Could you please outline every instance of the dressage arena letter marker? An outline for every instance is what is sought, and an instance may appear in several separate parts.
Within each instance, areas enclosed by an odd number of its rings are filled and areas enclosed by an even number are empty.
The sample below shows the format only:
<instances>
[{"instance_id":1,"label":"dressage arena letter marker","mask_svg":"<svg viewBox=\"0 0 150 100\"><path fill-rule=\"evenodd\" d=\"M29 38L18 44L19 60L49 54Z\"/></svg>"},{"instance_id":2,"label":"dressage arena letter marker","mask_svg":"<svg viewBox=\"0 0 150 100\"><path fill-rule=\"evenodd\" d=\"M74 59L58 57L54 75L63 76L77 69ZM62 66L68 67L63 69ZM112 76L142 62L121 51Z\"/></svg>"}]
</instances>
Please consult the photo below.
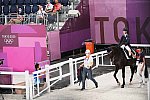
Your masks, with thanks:
<instances>
[{"instance_id":1,"label":"dressage arena letter marker","mask_svg":"<svg viewBox=\"0 0 150 100\"><path fill-rule=\"evenodd\" d=\"M135 25L136 29L135 28L137 40L136 42L139 43L141 43L142 39L141 41L142 35L141 37L142 33L146 39L149 44L150 42L150 35L148 33L150 32L147 32L148 30L147 26L148 28L150 25L150 17L147 17L145 21L143 21L143 24L141 24L140 19L140 17L136 17L136 21ZM116 42L119 42L120 38L119 40L118 33L118 28L117 26L119 22L123 22L125 26L125 27L129 28L129 24L126 18L122 17L117 17L114 21L113 25L114 29L114 40L115 38ZM100 23L100 33L101 43L105 43L104 28L104 21L109 21L109 17L95 17L95 21L99 21ZM147 30L145 29L147 28Z\"/></svg>"},{"instance_id":2,"label":"dressage arena letter marker","mask_svg":"<svg viewBox=\"0 0 150 100\"><path fill-rule=\"evenodd\" d=\"M101 43L105 43L104 28L104 21L109 21L109 17L95 17L95 21L99 21L100 23L100 32L101 38L100 36L101 40Z\"/></svg>"},{"instance_id":3,"label":"dressage arena letter marker","mask_svg":"<svg viewBox=\"0 0 150 100\"><path fill-rule=\"evenodd\" d=\"M120 17L116 18L113 25L114 25L114 37L117 42L121 41L120 40L118 36L118 27L117 26L119 22L123 22L125 26L125 27L129 28L128 21L123 17Z\"/></svg>"},{"instance_id":4,"label":"dressage arena letter marker","mask_svg":"<svg viewBox=\"0 0 150 100\"><path fill-rule=\"evenodd\" d=\"M142 26L141 28L140 25L141 24L140 21L140 17L136 17L136 29L137 39L137 43L141 43L141 35L143 34L148 42L149 44L150 42L150 37L147 31L146 32L146 27L147 27L150 21L150 17L147 17L145 21ZM149 26L149 28L150 28L150 27Z\"/></svg>"}]
</instances>

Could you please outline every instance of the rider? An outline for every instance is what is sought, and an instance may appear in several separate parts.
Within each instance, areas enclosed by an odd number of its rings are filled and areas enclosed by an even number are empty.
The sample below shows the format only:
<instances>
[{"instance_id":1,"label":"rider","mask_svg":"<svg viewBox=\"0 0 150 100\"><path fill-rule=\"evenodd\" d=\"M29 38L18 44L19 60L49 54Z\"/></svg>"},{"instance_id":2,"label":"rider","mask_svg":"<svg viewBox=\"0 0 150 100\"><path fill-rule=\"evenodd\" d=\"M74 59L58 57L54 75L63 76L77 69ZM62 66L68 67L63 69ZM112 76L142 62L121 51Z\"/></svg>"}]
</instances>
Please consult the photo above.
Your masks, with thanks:
<instances>
[{"instance_id":1,"label":"rider","mask_svg":"<svg viewBox=\"0 0 150 100\"><path fill-rule=\"evenodd\" d=\"M131 47L130 43L130 39L128 33L128 29L126 28L123 29L123 34L119 43L119 45L123 50L126 49L128 51L129 55L130 58L132 54L133 55L134 55L131 51L130 47Z\"/></svg>"}]
</instances>

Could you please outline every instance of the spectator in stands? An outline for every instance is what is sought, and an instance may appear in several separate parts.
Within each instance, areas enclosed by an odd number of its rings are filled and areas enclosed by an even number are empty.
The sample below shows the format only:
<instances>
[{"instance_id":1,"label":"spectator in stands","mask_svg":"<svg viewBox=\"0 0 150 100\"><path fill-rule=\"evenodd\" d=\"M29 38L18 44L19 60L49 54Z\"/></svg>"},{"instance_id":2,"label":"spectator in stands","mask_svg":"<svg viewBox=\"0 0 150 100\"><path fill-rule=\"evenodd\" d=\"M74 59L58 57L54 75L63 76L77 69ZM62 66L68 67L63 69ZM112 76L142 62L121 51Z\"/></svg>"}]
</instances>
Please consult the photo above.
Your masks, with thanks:
<instances>
[{"instance_id":1,"label":"spectator in stands","mask_svg":"<svg viewBox=\"0 0 150 100\"><path fill-rule=\"evenodd\" d=\"M43 23L44 21L44 20L46 13L43 9L43 8L40 4L39 6L39 10L37 11L37 15L38 23Z\"/></svg>"},{"instance_id":2,"label":"spectator in stands","mask_svg":"<svg viewBox=\"0 0 150 100\"><path fill-rule=\"evenodd\" d=\"M62 5L57 1L59 0L55 0L55 2L53 12L55 13L60 10L61 10Z\"/></svg>"},{"instance_id":3,"label":"spectator in stands","mask_svg":"<svg viewBox=\"0 0 150 100\"><path fill-rule=\"evenodd\" d=\"M47 13L49 13L53 12L53 6L49 1L46 6L45 11Z\"/></svg>"},{"instance_id":4,"label":"spectator in stands","mask_svg":"<svg viewBox=\"0 0 150 100\"><path fill-rule=\"evenodd\" d=\"M10 24L21 24L22 23L24 19L23 15L21 15L22 11L22 9L20 8L18 8L18 13L16 18L11 18L9 22L7 23Z\"/></svg>"},{"instance_id":5,"label":"spectator in stands","mask_svg":"<svg viewBox=\"0 0 150 100\"><path fill-rule=\"evenodd\" d=\"M53 29L53 26L55 21L55 17L56 17L54 13L53 12L54 7L49 1L48 4L46 6L45 11L47 14L48 27L47 28L51 30Z\"/></svg>"}]
</instances>

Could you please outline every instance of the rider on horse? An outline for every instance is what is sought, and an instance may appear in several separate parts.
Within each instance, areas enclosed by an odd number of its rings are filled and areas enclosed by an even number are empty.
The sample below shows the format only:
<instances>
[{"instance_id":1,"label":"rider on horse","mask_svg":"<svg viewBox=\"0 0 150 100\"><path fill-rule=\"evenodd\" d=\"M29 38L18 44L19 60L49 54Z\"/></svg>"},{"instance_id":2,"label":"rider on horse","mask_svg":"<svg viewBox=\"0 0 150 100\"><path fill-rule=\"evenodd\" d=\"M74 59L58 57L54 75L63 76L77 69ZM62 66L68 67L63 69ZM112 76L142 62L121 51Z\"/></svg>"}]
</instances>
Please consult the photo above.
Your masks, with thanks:
<instances>
[{"instance_id":1,"label":"rider on horse","mask_svg":"<svg viewBox=\"0 0 150 100\"><path fill-rule=\"evenodd\" d=\"M130 58L133 54L134 57L134 55L131 51L130 39L128 33L128 29L126 28L123 29L123 34L119 43L119 45L123 50L124 51L125 51L125 48L128 52Z\"/></svg>"}]
</instances>

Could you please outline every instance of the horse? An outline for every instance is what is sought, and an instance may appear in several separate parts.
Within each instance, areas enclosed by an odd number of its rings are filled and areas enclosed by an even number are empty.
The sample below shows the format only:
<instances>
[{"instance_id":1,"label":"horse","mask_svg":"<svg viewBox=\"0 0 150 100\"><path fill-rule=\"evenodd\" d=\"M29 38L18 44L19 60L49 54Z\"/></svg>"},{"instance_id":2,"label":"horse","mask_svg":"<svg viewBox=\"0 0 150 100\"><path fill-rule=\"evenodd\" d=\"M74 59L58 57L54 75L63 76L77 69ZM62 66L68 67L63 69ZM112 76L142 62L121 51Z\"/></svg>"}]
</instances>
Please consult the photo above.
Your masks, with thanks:
<instances>
[{"instance_id":1,"label":"horse","mask_svg":"<svg viewBox=\"0 0 150 100\"><path fill-rule=\"evenodd\" d=\"M120 85L120 83L116 76L116 74L117 74L119 69L122 69L122 74L123 82L121 86L121 88L124 88L125 82L125 66L130 66L131 72L130 84L131 84L135 70L136 70L136 58L128 59L127 59L123 50L118 46L110 46L108 51L107 49L108 54L109 52L109 56L112 62L115 66L115 68L114 77L118 85Z\"/></svg>"}]
</instances>

